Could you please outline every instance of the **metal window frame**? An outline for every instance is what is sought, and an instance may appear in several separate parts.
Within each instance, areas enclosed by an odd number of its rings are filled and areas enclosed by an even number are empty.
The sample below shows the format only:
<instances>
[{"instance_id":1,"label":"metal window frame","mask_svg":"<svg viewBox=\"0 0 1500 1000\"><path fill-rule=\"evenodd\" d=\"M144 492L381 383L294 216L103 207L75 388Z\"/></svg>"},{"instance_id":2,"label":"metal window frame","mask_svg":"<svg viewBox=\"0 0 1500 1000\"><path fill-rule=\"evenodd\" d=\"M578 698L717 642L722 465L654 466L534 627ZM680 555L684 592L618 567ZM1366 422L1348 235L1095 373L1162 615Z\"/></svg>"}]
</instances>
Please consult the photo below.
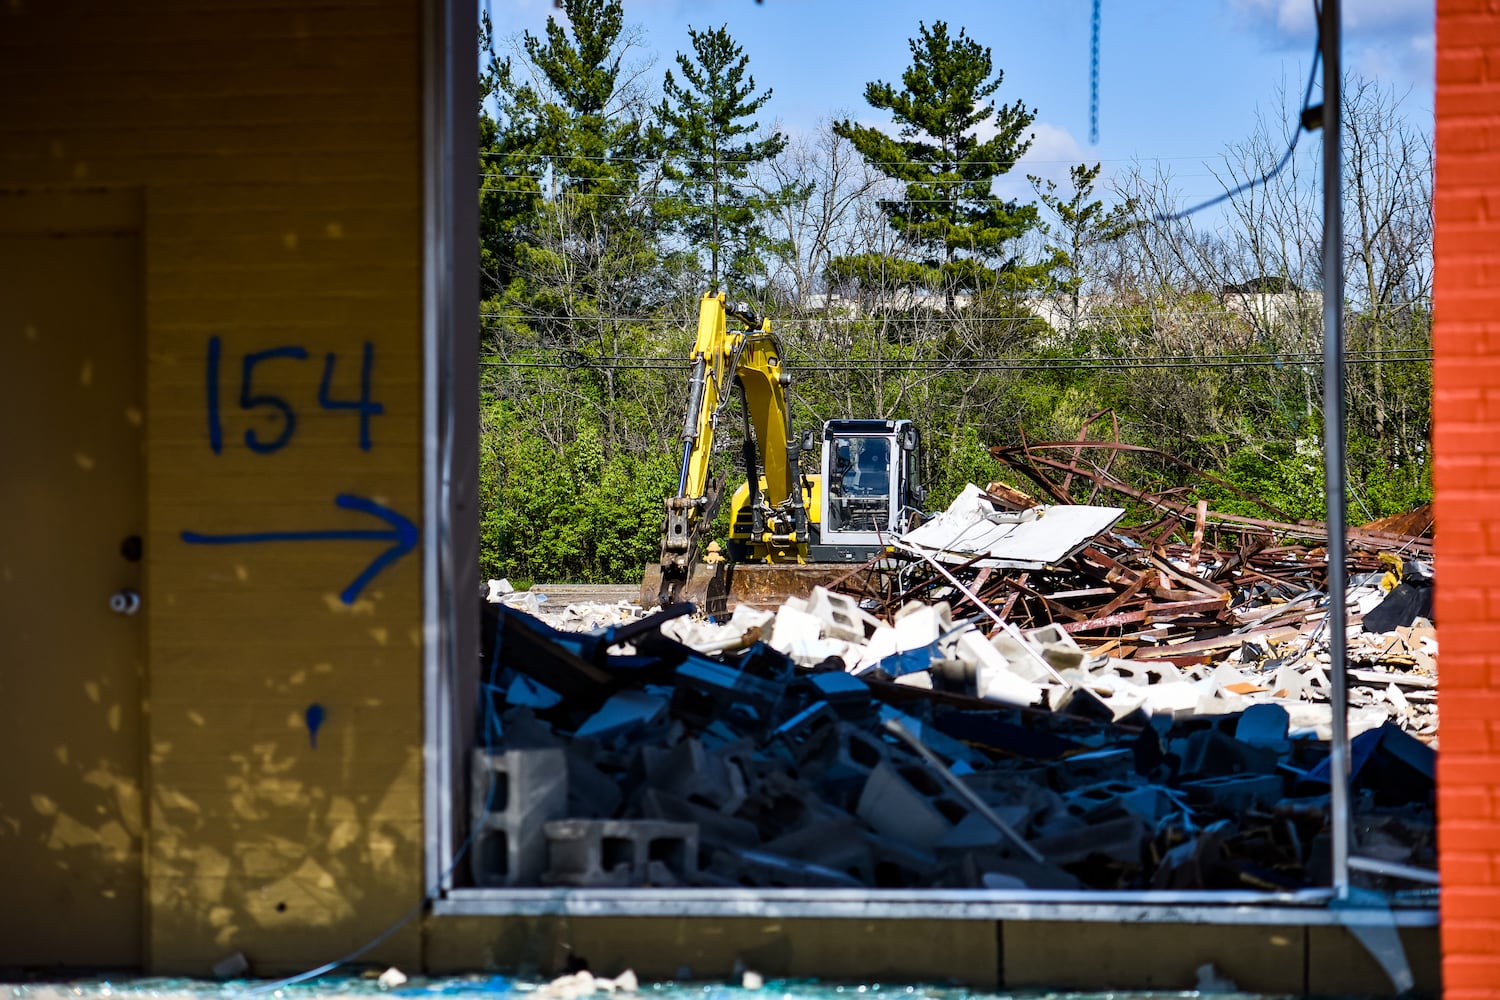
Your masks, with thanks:
<instances>
[{"instance_id":1,"label":"metal window frame","mask_svg":"<svg viewBox=\"0 0 1500 1000\"><path fill-rule=\"evenodd\" d=\"M466 811L464 762L474 736L463 720L472 718L477 695L478 623L478 193L473 179L478 147L477 0L424 0L422 5L423 253L422 359L423 367L423 588L424 883L432 894L450 889L462 830L456 819Z\"/></svg>"},{"instance_id":2,"label":"metal window frame","mask_svg":"<svg viewBox=\"0 0 1500 1000\"><path fill-rule=\"evenodd\" d=\"M1333 769L1335 773L1333 818L1334 876L1332 887L1291 893L1220 891L1051 892L1038 890L628 889L453 889L453 869L464 839L458 818L467 814L465 763L472 749L478 675L478 208L472 168L477 159L477 0L423 0L424 257L423 261L424 533L423 555L424 871L436 916L670 916L795 918L1043 920L1257 925L1436 926L1436 895L1418 892L1402 906L1361 911L1338 906L1350 897L1346 695L1342 682L1334 685ZM1333 75L1332 99L1325 109L1325 226L1340 231L1337 90L1339 0L1324 0L1324 73ZM1330 511L1342 511L1343 439L1341 342L1325 337L1325 455ZM1341 328L1340 295L1325 295L1325 331ZM1325 287L1342 288L1337 251L1325 255ZM1342 550L1342 536L1332 533L1329 548ZM1424 881L1417 870L1395 873ZM1335 599L1330 612L1342 612L1342 599Z\"/></svg>"}]
</instances>

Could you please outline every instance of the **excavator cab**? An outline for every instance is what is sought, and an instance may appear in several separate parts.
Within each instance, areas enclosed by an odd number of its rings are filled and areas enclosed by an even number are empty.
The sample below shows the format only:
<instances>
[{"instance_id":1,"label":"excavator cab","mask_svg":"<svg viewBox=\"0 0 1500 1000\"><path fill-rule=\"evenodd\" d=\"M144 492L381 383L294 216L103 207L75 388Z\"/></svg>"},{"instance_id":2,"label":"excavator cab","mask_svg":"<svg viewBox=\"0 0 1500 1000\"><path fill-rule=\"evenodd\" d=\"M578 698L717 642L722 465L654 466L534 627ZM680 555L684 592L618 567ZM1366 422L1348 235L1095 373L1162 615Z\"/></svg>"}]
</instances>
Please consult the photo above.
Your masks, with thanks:
<instances>
[{"instance_id":1,"label":"excavator cab","mask_svg":"<svg viewBox=\"0 0 1500 1000\"><path fill-rule=\"evenodd\" d=\"M809 548L809 560L815 562L861 562L871 557L909 526L911 515L919 511L924 498L919 484L920 438L916 427L908 420L830 420L824 425L822 447L822 486L815 535Z\"/></svg>"}]
</instances>

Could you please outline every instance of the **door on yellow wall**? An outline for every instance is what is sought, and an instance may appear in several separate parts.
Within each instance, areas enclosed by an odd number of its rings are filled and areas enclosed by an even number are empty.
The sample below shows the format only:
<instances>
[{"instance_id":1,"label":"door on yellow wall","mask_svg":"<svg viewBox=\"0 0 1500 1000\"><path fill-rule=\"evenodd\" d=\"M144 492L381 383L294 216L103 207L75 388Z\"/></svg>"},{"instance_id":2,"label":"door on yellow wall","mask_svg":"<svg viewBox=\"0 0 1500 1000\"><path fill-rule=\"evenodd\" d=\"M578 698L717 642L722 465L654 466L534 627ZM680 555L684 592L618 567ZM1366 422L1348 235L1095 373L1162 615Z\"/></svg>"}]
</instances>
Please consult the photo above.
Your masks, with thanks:
<instances>
[{"instance_id":1,"label":"door on yellow wall","mask_svg":"<svg viewBox=\"0 0 1500 1000\"><path fill-rule=\"evenodd\" d=\"M136 967L142 956L142 614L132 613L142 589L140 539L144 530L142 265L139 236L118 201L0 194L0 901L0 966L86 965Z\"/></svg>"}]
</instances>

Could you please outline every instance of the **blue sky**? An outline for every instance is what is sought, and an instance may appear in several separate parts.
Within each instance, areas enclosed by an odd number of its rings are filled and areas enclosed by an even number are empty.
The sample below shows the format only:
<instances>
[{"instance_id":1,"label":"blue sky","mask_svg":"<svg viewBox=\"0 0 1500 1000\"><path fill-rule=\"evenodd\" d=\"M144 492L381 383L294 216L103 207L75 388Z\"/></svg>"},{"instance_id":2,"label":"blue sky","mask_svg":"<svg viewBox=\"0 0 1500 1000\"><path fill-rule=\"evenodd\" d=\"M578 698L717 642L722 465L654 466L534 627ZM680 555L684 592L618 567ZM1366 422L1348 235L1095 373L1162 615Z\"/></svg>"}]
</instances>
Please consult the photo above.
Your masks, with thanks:
<instances>
[{"instance_id":1,"label":"blue sky","mask_svg":"<svg viewBox=\"0 0 1500 1000\"><path fill-rule=\"evenodd\" d=\"M847 116L881 126L890 122L862 100L867 81L899 82L919 20L942 20L992 49L995 65L1006 74L996 101L1022 101L1037 110L1032 151L1000 190L1020 195L1026 172L1062 177L1071 163L1103 161L1106 176L1137 161L1149 169L1158 161L1177 177L1182 195L1190 200L1220 192L1209 171L1229 144L1246 138L1259 111L1278 113L1280 88L1300 94L1306 80L1314 39L1313 0L1102 0L1099 143L1089 144L1089 53L1092 0L763 0L624 0L626 22L641 30L639 58L656 62L648 75L657 86L678 51L690 50L687 28L726 25L747 54L758 86L775 90L760 119L790 132L815 129L821 118ZM1434 0L1344 0L1345 68L1398 88L1409 120L1430 132L1432 116ZM501 42L526 30L539 33L549 16L563 17L551 0L480 0L489 3Z\"/></svg>"}]
</instances>

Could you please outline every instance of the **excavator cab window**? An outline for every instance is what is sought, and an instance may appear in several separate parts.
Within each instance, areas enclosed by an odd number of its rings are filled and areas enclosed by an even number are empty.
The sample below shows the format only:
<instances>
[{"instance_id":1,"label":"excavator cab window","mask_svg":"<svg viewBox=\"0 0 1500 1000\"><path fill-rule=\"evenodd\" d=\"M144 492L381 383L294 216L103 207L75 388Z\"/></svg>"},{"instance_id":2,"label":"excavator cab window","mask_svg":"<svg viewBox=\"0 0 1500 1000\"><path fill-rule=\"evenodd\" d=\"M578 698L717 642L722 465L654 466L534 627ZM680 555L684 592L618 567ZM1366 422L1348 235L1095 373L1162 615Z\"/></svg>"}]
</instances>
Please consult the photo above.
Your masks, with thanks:
<instances>
[{"instance_id":1,"label":"excavator cab window","mask_svg":"<svg viewBox=\"0 0 1500 1000\"><path fill-rule=\"evenodd\" d=\"M892 439L885 437L839 437L833 443L834 466L828 487L830 524L824 526L827 531L885 532L890 531Z\"/></svg>"}]
</instances>

